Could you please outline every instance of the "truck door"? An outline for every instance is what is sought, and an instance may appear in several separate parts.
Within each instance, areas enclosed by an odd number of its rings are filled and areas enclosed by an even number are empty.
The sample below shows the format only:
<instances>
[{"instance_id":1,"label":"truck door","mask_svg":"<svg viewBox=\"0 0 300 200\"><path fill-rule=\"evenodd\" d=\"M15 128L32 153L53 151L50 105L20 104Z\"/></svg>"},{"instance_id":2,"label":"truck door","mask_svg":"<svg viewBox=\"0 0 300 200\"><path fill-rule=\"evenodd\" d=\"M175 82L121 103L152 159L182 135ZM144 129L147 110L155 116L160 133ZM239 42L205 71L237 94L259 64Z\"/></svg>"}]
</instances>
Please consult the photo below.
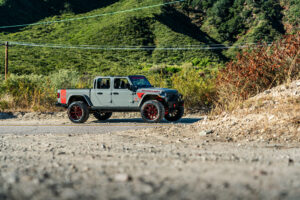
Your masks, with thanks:
<instances>
[{"instance_id":1,"label":"truck door","mask_svg":"<svg viewBox=\"0 0 300 200\"><path fill-rule=\"evenodd\" d=\"M136 106L134 103L134 95L133 91L129 90L130 83L128 79L126 78L114 78L114 83L112 93L112 105L115 107L128 108Z\"/></svg>"},{"instance_id":2,"label":"truck door","mask_svg":"<svg viewBox=\"0 0 300 200\"><path fill-rule=\"evenodd\" d=\"M98 78L95 83L94 88L91 92L91 96L92 102L95 107L111 107L112 105L111 85L111 79L109 78Z\"/></svg>"}]
</instances>

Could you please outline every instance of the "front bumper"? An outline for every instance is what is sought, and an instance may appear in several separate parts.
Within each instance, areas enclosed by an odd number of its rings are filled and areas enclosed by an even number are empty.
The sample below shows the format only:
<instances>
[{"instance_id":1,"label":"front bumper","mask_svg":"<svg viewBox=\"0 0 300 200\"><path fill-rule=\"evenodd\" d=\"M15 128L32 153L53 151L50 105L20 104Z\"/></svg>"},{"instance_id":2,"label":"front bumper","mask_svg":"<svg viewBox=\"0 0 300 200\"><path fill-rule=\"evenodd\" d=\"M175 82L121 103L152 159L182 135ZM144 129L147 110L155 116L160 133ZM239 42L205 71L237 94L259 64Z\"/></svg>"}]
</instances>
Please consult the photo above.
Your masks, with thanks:
<instances>
[{"instance_id":1,"label":"front bumper","mask_svg":"<svg viewBox=\"0 0 300 200\"><path fill-rule=\"evenodd\" d=\"M178 101L174 101L168 102L169 111L170 110L172 110L182 106L184 106L184 101L182 100Z\"/></svg>"},{"instance_id":2,"label":"front bumper","mask_svg":"<svg viewBox=\"0 0 300 200\"><path fill-rule=\"evenodd\" d=\"M61 107L65 108L69 107L65 104L57 103L54 105L57 107Z\"/></svg>"}]
</instances>

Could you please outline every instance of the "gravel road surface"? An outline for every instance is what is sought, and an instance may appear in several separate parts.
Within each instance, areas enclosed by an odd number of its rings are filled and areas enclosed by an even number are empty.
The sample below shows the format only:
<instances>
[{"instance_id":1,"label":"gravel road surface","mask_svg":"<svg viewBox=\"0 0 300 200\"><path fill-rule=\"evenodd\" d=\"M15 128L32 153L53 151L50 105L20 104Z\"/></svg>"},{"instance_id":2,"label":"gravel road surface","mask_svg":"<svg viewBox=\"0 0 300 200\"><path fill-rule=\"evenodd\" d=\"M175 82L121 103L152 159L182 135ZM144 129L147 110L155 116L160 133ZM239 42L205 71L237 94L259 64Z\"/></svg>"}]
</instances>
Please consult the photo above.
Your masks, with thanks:
<instances>
[{"instance_id":1,"label":"gravel road surface","mask_svg":"<svg viewBox=\"0 0 300 200\"><path fill-rule=\"evenodd\" d=\"M70 123L65 119L36 119L20 120L16 118L0 120L0 200L17 199L31 199L35 200L54 199L72 200L81 199L172 199L300 199L300 143L282 143L278 144L262 142L230 142L226 140L222 142L218 139L219 135L212 133L204 135L189 131L190 123L201 120L201 117L188 117L177 124L164 123L152 125L145 124L139 119L113 119L106 123L97 123L92 119L85 125L75 125Z\"/></svg>"}]
</instances>

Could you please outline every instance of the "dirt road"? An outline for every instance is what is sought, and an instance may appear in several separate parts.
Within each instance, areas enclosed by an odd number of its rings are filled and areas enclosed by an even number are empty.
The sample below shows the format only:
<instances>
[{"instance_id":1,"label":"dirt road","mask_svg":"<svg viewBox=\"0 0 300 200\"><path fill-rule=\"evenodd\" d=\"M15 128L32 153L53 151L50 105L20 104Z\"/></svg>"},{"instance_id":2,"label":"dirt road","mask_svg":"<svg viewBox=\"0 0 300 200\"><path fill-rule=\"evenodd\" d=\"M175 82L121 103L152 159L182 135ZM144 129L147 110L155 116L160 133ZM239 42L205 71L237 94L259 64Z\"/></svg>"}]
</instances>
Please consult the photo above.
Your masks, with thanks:
<instances>
[{"instance_id":1,"label":"dirt road","mask_svg":"<svg viewBox=\"0 0 300 200\"><path fill-rule=\"evenodd\" d=\"M53 126L44 126L36 120L29 120L22 123L22 135L15 131L10 132L4 124L16 125L16 119L2 120L0 139L0 199L161 199L300 199L300 144L275 144L242 142L238 143L226 142L217 142L217 135L211 134L204 136L196 135L190 136L178 135L176 130L190 125L184 123L174 124L160 124L155 127L144 129L144 124L136 120L133 124L135 130L116 130L102 131L102 124L93 125L93 119L85 126L69 126L65 129L57 131L62 125L43 131L44 128L48 128ZM121 127L125 124L122 120L112 124ZM162 134L159 130L167 128L164 126L169 126L169 131ZM47 125L57 123L57 121L48 120ZM26 124L36 125L26 130ZM82 132L86 127L93 131ZM197 116L189 119L197 120ZM61 124L65 122L59 120ZM80 134L75 131L79 130Z\"/></svg>"},{"instance_id":2,"label":"dirt road","mask_svg":"<svg viewBox=\"0 0 300 200\"><path fill-rule=\"evenodd\" d=\"M47 133L56 134L60 133L73 134L100 134L121 131L132 130L136 130L157 127L165 127L172 126L174 123L170 123L165 120L158 124L153 124L145 123L141 118L135 117L125 118L117 114L111 119L104 122L97 121L95 118L91 117L87 123L81 124L75 124L70 122L64 112L60 118L61 119L49 119L49 115L42 116L39 120L39 114L30 117L32 118L26 118L26 115L19 118L14 115L8 116L4 120L0 120L0 134L40 134ZM174 124L191 124L201 120L203 118L198 116L191 117L186 117L177 122Z\"/></svg>"}]
</instances>

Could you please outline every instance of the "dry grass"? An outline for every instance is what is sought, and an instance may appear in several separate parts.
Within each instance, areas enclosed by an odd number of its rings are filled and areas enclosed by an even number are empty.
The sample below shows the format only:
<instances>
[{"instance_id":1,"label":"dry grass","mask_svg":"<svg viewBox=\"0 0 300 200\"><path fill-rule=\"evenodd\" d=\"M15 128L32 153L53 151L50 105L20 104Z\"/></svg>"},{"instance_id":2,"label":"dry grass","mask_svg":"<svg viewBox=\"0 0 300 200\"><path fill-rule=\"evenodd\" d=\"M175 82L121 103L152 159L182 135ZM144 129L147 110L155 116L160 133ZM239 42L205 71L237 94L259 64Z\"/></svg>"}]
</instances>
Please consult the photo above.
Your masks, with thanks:
<instances>
[{"instance_id":1,"label":"dry grass","mask_svg":"<svg viewBox=\"0 0 300 200\"><path fill-rule=\"evenodd\" d=\"M229 63L225 69L220 72L217 81L217 94L216 107L212 114L219 114L224 111L231 112L242 105L245 100L259 93L281 84L288 84L300 78L300 33L299 31L293 35L288 35L270 46L264 45L255 49L245 51L241 54L237 56L237 60Z\"/></svg>"}]
</instances>

